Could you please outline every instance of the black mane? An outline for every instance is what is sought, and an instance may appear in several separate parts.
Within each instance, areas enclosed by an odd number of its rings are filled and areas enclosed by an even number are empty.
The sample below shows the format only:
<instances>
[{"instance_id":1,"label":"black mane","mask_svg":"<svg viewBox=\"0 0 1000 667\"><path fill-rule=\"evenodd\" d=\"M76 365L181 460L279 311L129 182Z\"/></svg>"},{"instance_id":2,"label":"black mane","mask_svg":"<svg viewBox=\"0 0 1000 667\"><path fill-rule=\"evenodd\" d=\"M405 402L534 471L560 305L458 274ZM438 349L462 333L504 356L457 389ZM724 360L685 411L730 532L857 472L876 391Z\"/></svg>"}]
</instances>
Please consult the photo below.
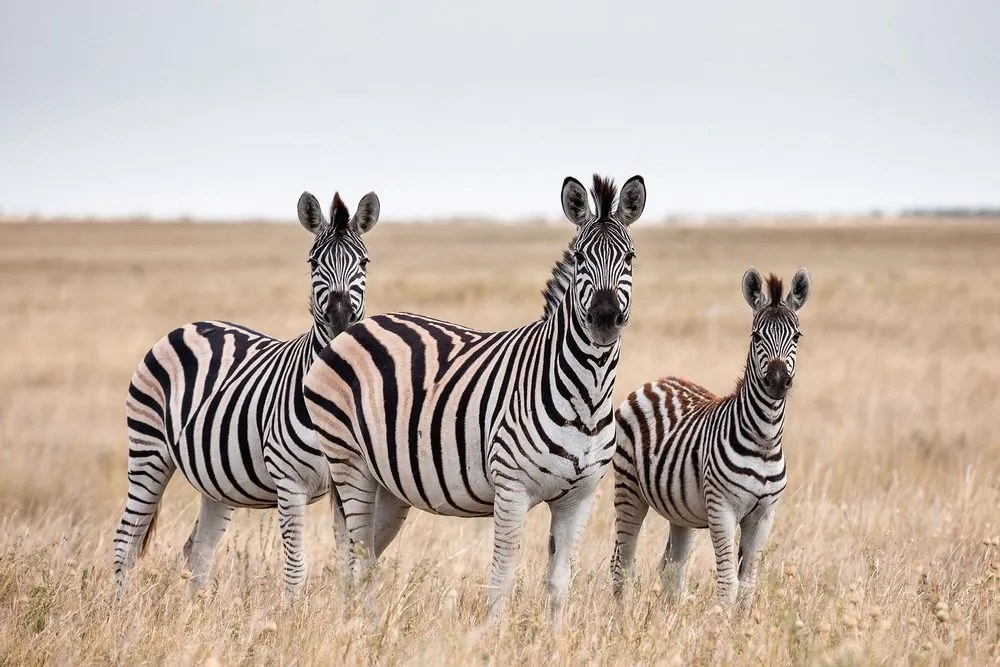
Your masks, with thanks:
<instances>
[{"instance_id":1,"label":"black mane","mask_svg":"<svg viewBox=\"0 0 1000 667\"><path fill-rule=\"evenodd\" d=\"M612 178L608 177L602 177L595 173L593 176L593 185L591 189L591 194L593 198L597 209L596 214L598 221L607 219L611 217L617 197L617 188Z\"/></svg>"},{"instance_id":2,"label":"black mane","mask_svg":"<svg viewBox=\"0 0 1000 667\"><path fill-rule=\"evenodd\" d=\"M542 319L547 319L556 313L568 289L573 276L572 264L573 258L571 250L567 248L563 251L562 255L553 267L551 275L547 282L542 293L545 300L545 304Z\"/></svg>"},{"instance_id":3,"label":"black mane","mask_svg":"<svg viewBox=\"0 0 1000 667\"><path fill-rule=\"evenodd\" d=\"M771 273L766 280L766 287L769 299L768 305L772 307L780 306L782 302L783 286L783 280L779 277Z\"/></svg>"},{"instance_id":4,"label":"black mane","mask_svg":"<svg viewBox=\"0 0 1000 667\"><path fill-rule=\"evenodd\" d=\"M336 233L345 233L349 231L350 215L348 208L337 192L334 196L331 206L330 213L330 227Z\"/></svg>"}]
</instances>

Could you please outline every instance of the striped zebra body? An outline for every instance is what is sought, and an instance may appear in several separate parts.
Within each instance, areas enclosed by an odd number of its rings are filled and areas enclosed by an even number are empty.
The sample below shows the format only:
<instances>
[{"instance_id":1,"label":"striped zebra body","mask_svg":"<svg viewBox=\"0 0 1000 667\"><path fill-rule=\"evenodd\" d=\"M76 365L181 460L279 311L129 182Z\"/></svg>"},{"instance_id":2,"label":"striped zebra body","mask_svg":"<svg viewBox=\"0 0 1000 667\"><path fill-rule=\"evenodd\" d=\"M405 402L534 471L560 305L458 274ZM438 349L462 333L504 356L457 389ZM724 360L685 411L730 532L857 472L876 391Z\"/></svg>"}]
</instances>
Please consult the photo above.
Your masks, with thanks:
<instances>
[{"instance_id":1,"label":"striped zebra body","mask_svg":"<svg viewBox=\"0 0 1000 667\"><path fill-rule=\"evenodd\" d=\"M544 501L552 508L549 575L550 609L555 618L561 611L569 578L569 562L592 506L595 486L609 467L614 447L612 394L619 353L619 333L627 322L630 303L632 245L626 229L640 215L646 194L640 177L626 182L618 209L612 213L613 185L595 177L594 195L599 214L590 214L585 188L572 178L564 184L564 211L579 227L573 244L556 267L546 293L548 303L544 319L507 332L482 332L439 320L406 313L375 316L351 327L322 352L305 380L305 396L319 444L328 457L335 494L335 518L344 568L366 583L365 595L370 595L370 568L399 530L411 506L450 517L494 516L494 553L489 592L489 615L494 619L513 581L516 554L527 510Z\"/></svg>"},{"instance_id":2,"label":"striped zebra body","mask_svg":"<svg viewBox=\"0 0 1000 667\"><path fill-rule=\"evenodd\" d=\"M782 282L771 276L766 297L759 274L751 268L744 277L744 294L754 311L753 333L744 376L731 396L717 397L708 390L685 379L670 377L647 384L630 394L616 412L617 448L614 460L615 479L616 544L612 562L613 585L616 596L622 596L625 580L632 574L638 533L650 507L670 522L669 540L660 563L663 592L675 597L681 592L686 565L693 543L694 529L709 529L716 557L719 601L725 605L750 602L755 587L758 555L773 523L776 506L787 484L782 439L787 392L793 380L797 340L800 335L796 312L808 298L809 280L804 270L795 275L789 296L781 302ZM737 524L741 529L738 556L733 550Z\"/></svg>"},{"instance_id":3,"label":"striped zebra body","mask_svg":"<svg viewBox=\"0 0 1000 667\"><path fill-rule=\"evenodd\" d=\"M284 579L287 592L294 595L305 582L306 564L302 548L303 508L329 492L329 470L324 456L313 444L314 435L302 395L302 380L317 355L341 329L363 317L367 253L359 235L371 229L378 217L378 201L373 192L364 198L354 219L336 195L328 224L314 197L305 192L299 202L300 222L316 235L310 257L313 288L311 302L314 324L310 331L289 341L278 340L242 326L226 322L202 321L180 326L155 344L139 365L130 384L126 406L129 439L128 492L124 514L115 535L115 575L120 588L147 543L166 487L176 469L203 495L199 518L184 548L193 592L206 583L214 553L235 508L277 508L284 550Z\"/></svg>"}]
</instances>

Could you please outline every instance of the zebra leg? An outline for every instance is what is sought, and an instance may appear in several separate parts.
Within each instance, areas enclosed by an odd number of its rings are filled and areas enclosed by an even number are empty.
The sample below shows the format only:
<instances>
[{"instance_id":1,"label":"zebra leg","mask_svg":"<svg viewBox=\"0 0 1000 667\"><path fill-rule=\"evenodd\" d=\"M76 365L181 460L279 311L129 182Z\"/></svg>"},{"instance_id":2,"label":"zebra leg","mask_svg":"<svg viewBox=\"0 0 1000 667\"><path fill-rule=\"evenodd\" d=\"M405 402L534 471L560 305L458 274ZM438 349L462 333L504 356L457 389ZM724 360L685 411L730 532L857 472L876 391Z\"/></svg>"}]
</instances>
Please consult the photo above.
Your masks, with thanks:
<instances>
[{"instance_id":1,"label":"zebra leg","mask_svg":"<svg viewBox=\"0 0 1000 667\"><path fill-rule=\"evenodd\" d=\"M753 598L757 579L757 568L761 549L771 530L775 514L773 507L768 507L766 510L752 513L743 519L741 523L741 531L739 551L739 605L741 609L748 610Z\"/></svg>"},{"instance_id":2,"label":"zebra leg","mask_svg":"<svg viewBox=\"0 0 1000 667\"><path fill-rule=\"evenodd\" d=\"M305 510L308 500L307 494L299 488L290 484L288 480L281 480L277 487L277 498L278 520L283 546L283 576L286 595L289 600L293 599L300 593L306 582L308 568L303 546L303 533Z\"/></svg>"},{"instance_id":3,"label":"zebra leg","mask_svg":"<svg viewBox=\"0 0 1000 667\"><path fill-rule=\"evenodd\" d=\"M340 574L342 581L342 589L345 595L349 597L353 584L353 574L356 566L354 552L347 529L343 505L335 485L330 491L329 495L334 522L334 532L340 568Z\"/></svg>"},{"instance_id":4,"label":"zebra leg","mask_svg":"<svg viewBox=\"0 0 1000 667\"><path fill-rule=\"evenodd\" d=\"M638 537L643 523L648 511L649 506L628 480L621 474L616 466L616 478L614 504L616 516L615 523L615 546L612 559L612 578L613 594L617 600L623 599L626 581L634 575L634 560Z\"/></svg>"},{"instance_id":5,"label":"zebra leg","mask_svg":"<svg viewBox=\"0 0 1000 667\"><path fill-rule=\"evenodd\" d=\"M354 569L354 583L356 588L360 588L366 610L371 617L375 617L377 613L374 598L374 567L376 559L374 544L376 501L378 484L366 469L362 471L345 463L331 463L331 471L334 488L339 498L343 516L345 530L351 552L350 558Z\"/></svg>"},{"instance_id":6,"label":"zebra leg","mask_svg":"<svg viewBox=\"0 0 1000 667\"><path fill-rule=\"evenodd\" d=\"M571 577L571 560L576 555L585 525L591 513L596 495L594 491L588 489L585 496L572 498L565 497L556 503L550 503L551 519L549 542L548 589L548 610L553 626L561 627L567 592Z\"/></svg>"},{"instance_id":7,"label":"zebra leg","mask_svg":"<svg viewBox=\"0 0 1000 667\"><path fill-rule=\"evenodd\" d=\"M494 539L492 565L488 589L488 600L487 623L492 625L500 618L504 601L510 593L514 581L521 539L527 513L530 508L530 501L526 489L504 478L501 484L497 484L494 505Z\"/></svg>"},{"instance_id":8,"label":"zebra leg","mask_svg":"<svg viewBox=\"0 0 1000 667\"><path fill-rule=\"evenodd\" d=\"M687 564L692 550L694 539L694 530L686 527L671 523L667 544L660 562L661 592L669 600L677 600L682 593Z\"/></svg>"},{"instance_id":9,"label":"zebra leg","mask_svg":"<svg viewBox=\"0 0 1000 667\"><path fill-rule=\"evenodd\" d=\"M737 592L737 580L734 555L734 545L736 522L734 514L728 506L715 497L709 497L707 505L710 534L716 558L717 578L717 589L716 594L718 603L724 608L729 607L736 601Z\"/></svg>"},{"instance_id":10,"label":"zebra leg","mask_svg":"<svg viewBox=\"0 0 1000 667\"><path fill-rule=\"evenodd\" d=\"M185 561L185 565L190 569L190 563L191 551L196 540L198 525L197 519L192 530L183 547L182 552Z\"/></svg>"},{"instance_id":11,"label":"zebra leg","mask_svg":"<svg viewBox=\"0 0 1000 667\"><path fill-rule=\"evenodd\" d=\"M375 555L377 559L391 543L399 532L407 516L410 509L409 505L401 501L382 487L378 487L376 498L375 529L374 541Z\"/></svg>"},{"instance_id":12,"label":"zebra leg","mask_svg":"<svg viewBox=\"0 0 1000 667\"><path fill-rule=\"evenodd\" d=\"M129 573L148 545L164 491L176 468L164 446L132 440L128 463L128 488L125 508L114 538L114 568L117 591L123 589ZM140 446L154 447L140 450Z\"/></svg>"},{"instance_id":13,"label":"zebra leg","mask_svg":"<svg viewBox=\"0 0 1000 667\"><path fill-rule=\"evenodd\" d=\"M192 572L188 591L193 595L203 588L210 574L212 562L217 547L229 524L234 508L203 495L194 543L190 551L189 566Z\"/></svg>"}]
</instances>

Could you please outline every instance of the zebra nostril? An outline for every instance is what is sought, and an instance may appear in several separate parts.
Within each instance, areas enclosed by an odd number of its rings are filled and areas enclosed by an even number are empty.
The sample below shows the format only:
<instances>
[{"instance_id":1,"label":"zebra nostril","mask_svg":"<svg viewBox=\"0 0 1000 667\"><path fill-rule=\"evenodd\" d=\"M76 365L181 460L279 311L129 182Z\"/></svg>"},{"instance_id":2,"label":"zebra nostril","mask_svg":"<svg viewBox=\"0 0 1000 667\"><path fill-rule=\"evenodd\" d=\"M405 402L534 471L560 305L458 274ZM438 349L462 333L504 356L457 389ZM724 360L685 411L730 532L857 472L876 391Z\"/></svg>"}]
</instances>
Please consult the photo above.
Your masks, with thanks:
<instances>
[{"instance_id":1,"label":"zebra nostril","mask_svg":"<svg viewBox=\"0 0 1000 667\"><path fill-rule=\"evenodd\" d=\"M590 312L588 312L585 317L585 319L588 325L593 325L594 321L594 315Z\"/></svg>"},{"instance_id":2,"label":"zebra nostril","mask_svg":"<svg viewBox=\"0 0 1000 667\"><path fill-rule=\"evenodd\" d=\"M615 322L616 326L620 327L624 325L624 316L621 312L615 317Z\"/></svg>"},{"instance_id":3,"label":"zebra nostril","mask_svg":"<svg viewBox=\"0 0 1000 667\"><path fill-rule=\"evenodd\" d=\"M789 376L787 376L784 383L784 387L787 389L788 388L792 385L792 378Z\"/></svg>"}]
</instances>

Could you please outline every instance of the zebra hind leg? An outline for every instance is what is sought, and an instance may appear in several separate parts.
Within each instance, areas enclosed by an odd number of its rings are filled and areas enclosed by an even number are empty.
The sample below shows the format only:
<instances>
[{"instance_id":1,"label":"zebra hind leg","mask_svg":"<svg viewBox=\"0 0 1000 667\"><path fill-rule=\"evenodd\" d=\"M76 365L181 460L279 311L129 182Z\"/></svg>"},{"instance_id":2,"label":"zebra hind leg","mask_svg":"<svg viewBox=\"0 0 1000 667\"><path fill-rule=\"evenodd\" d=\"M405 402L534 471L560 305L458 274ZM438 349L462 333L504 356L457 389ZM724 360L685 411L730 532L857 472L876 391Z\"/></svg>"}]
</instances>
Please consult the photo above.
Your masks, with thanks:
<instances>
[{"instance_id":1,"label":"zebra hind leg","mask_svg":"<svg viewBox=\"0 0 1000 667\"><path fill-rule=\"evenodd\" d=\"M125 586L129 573L148 546L155 525L160 503L167 485L175 470L175 466L162 445L158 443L141 442L133 439L130 447L128 465L128 489L125 507L114 538L114 570L117 590L121 591Z\"/></svg>"},{"instance_id":2,"label":"zebra hind leg","mask_svg":"<svg viewBox=\"0 0 1000 667\"><path fill-rule=\"evenodd\" d=\"M185 564L190 570L190 563L191 551L196 539L198 527L198 521L196 520L192 530L183 547L182 552Z\"/></svg>"},{"instance_id":3,"label":"zebra hind leg","mask_svg":"<svg viewBox=\"0 0 1000 667\"><path fill-rule=\"evenodd\" d=\"M376 500L378 485L365 466L354 467L345 462L330 464L333 491L336 495L334 502L335 520L339 522L336 507L340 508L346 540L338 538L342 560L350 561L353 571L353 588L360 591L367 614L374 619L378 614L374 598L374 572L376 557L374 536L375 532Z\"/></svg>"},{"instance_id":4,"label":"zebra hind leg","mask_svg":"<svg viewBox=\"0 0 1000 667\"><path fill-rule=\"evenodd\" d=\"M406 519L410 509L409 505L394 496L380 485L377 492L376 501L375 530L374 543L376 558L380 556L396 537Z\"/></svg>"},{"instance_id":5,"label":"zebra hind leg","mask_svg":"<svg viewBox=\"0 0 1000 667\"><path fill-rule=\"evenodd\" d=\"M191 572L189 591L192 596L203 588L211 572L211 566L217 547L229 524L234 508L202 495L200 514L196 526L194 541L189 552L189 557L188 561Z\"/></svg>"},{"instance_id":6,"label":"zebra hind leg","mask_svg":"<svg viewBox=\"0 0 1000 667\"><path fill-rule=\"evenodd\" d=\"M670 601L677 601L683 593L685 575L694 540L694 530L686 527L671 523L668 540L660 564L661 591L664 598Z\"/></svg>"}]
</instances>

